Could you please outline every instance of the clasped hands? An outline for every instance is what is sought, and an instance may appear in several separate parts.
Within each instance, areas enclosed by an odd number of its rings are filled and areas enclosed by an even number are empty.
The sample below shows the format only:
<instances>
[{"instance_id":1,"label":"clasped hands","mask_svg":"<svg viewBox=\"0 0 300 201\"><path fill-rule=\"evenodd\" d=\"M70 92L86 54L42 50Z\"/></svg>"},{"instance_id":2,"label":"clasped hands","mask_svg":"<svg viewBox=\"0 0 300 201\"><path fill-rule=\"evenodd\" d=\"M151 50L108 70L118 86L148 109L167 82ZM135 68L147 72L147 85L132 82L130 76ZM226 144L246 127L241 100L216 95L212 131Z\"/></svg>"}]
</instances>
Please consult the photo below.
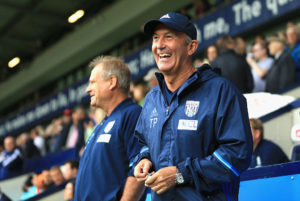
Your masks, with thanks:
<instances>
[{"instance_id":1,"label":"clasped hands","mask_svg":"<svg viewBox=\"0 0 300 201\"><path fill-rule=\"evenodd\" d=\"M142 159L136 166L134 170L134 175L138 181L143 182L145 182L145 186L150 188L158 194L161 194L165 192L169 189L176 185L175 183L176 171L176 166L172 166L164 168L161 169L156 172L149 172L152 166L152 162L147 159Z\"/></svg>"}]
</instances>

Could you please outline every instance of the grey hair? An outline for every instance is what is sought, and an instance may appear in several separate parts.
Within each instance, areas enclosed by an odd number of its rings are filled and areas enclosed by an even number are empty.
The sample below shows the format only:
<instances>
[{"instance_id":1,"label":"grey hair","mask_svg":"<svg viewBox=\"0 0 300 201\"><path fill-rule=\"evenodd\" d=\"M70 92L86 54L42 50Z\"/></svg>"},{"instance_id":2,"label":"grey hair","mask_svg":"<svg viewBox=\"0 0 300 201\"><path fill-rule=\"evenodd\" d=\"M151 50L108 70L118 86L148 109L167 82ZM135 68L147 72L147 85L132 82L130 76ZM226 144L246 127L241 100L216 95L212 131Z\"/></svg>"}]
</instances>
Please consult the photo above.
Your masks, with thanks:
<instances>
[{"instance_id":1,"label":"grey hair","mask_svg":"<svg viewBox=\"0 0 300 201\"><path fill-rule=\"evenodd\" d=\"M190 36L186 35L186 37L185 42L187 46L192 40Z\"/></svg>"},{"instance_id":2,"label":"grey hair","mask_svg":"<svg viewBox=\"0 0 300 201\"><path fill-rule=\"evenodd\" d=\"M102 79L107 80L112 76L116 76L119 84L119 88L125 93L129 93L130 83L131 78L130 77L130 71L129 69L122 59L116 57L108 56L98 56L90 62L89 66L93 68L94 68L100 64L104 64L102 66L103 73L102 74Z\"/></svg>"}]
</instances>

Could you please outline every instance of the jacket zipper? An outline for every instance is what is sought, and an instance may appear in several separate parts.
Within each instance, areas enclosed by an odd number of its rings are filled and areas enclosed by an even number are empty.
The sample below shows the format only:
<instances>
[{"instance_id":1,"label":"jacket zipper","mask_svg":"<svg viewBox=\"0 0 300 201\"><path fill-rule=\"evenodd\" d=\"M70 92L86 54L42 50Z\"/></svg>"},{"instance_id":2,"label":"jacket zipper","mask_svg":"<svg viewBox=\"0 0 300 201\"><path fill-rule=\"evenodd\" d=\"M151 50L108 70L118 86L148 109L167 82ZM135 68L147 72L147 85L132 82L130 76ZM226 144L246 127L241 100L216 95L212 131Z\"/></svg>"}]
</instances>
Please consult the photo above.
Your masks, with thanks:
<instances>
[{"instance_id":1,"label":"jacket zipper","mask_svg":"<svg viewBox=\"0 0 300 201\"><path fill-rule=\"evenodd\" d=\"M167 106L166 111L166 116L168 116L169 112L169 110L170 106Z\"/></svg>"}]
</instances>

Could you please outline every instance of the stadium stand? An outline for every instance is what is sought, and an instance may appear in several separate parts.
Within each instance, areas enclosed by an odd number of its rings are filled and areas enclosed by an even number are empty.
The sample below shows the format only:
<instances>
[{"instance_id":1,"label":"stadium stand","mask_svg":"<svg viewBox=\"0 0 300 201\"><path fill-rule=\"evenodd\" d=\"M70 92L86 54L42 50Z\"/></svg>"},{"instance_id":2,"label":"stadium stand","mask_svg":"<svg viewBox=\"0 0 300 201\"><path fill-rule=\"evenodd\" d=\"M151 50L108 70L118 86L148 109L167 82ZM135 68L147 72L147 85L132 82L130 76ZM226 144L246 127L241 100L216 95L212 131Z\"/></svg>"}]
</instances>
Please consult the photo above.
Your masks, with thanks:
<instances>
[{"instance_id":1,"label":"stadium stand","mask_svg":"<svg viewBox=\"0 0 300 201\"><path fill-rule=\"evenodd\" d=\"M63 165L67 160L74 159L78 159L78 151L75 149L70 149L64 151L47 155L48 156L32 159L25 161L24 167L23 174L17 177L0 181L0 187L5 194L7 195L14 200L19 200L22 194L22 188L21 190L22 185L25 181L29 174L33 173L33 172L37 173L40 172L45 169L48 169L55 165ZM59 188L57 189L62 189L64 185L63 185ZM58 190L55 189L50 192L54 192Z\"/></svg>"},{"instance_id":2,"label":"stadium stand","mask_svg":"<svg viewBox=\"0 0 300 201\"><path fill-rule=\"evenodd\" d=\"M0 4L0 10L14 16L12 19L6 18L0 26L0 47L6 54L0 57L1 70L0 75L0 138L9 135L17 136L40 125L42 129L40 135L44 137L47 145L47 156L24 160L23 174L13 178L0 181L1 190L13 200L19 200L22 194L21 186L30 173L38 173L55 165L62 165L66 160L79 158L77 149L65 150L57 145L60 132L64 124L62 115L66 109L73 109L79 105L88 110L89 97L84 92L87 85L89 71L87 67L87 61L99 54L106 54L123 57L130 68L134 80L141 79L151 69L156 67L151 51L150 38L143 35L139 30L146 19L158 17L167 10L182 12L189 16L194 22L198 29L198 39L201 43L196 57L205 63L205 49L225 34L242 37L247 43L248 53L255 36L262 33L266 35L266 40L271 35L279 32L284 37L288 22L292 22L292 26L299 27L300 21L299 15L300 7L300 1L260 1L248 0L206 1L202 4L195 0L179 1L165 0L159 1L135 0L113 1L81 0L76 5L72 2L66 1L64 7L57 1L46 2L47 0L14 2L3 0ZM241 176L240 200L288 200L300 200L295 190L298 183L300 162L250 169ZM276 106L275 99L263 99L260 106L272 108L258 116L262 121L265 129L265 138L271 140L280 146L293 162L298 160L299 145L295 144L289 135L293 126L300 123L300 86L299 82L275 93L282 98L291 97L288 101L281 105ZM29 200L62 200L64 184ZM88 14L76 25L65 24L66 16L78 8L84 8ZM6 67L8 60L17 53L22 53L25 62L13 70ZM90 116L84 121L93 125L99 123L94 116ZM28 23L33 23L41 29L39 34L33 29L29 29ZM10 26L14 27L16 34L9 30L5 30ZM45 25L42 19L47 19L49 24ZM26 38L37 38L36 40L26 41ZM24 21L19 21L17 17L23 17ZM28 30L27 37L24 30ZM39 43L39 46L31 46Z\"/></svg>"}]
</instances>

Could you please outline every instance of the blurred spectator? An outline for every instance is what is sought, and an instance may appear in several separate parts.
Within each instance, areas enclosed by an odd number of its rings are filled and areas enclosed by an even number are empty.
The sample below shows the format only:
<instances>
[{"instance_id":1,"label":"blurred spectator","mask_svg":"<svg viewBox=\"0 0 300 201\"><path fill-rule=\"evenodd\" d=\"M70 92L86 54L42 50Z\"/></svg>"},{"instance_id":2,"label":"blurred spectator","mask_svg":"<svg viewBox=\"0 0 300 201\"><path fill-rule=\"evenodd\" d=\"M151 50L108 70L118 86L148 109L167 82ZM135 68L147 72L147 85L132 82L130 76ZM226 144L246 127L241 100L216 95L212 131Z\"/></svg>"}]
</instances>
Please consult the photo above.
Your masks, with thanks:
<instances>
[{"instance_id":1,"label":"blurred spectator","mask_svg":"<svg viewBox=\"0 0 300 201\"><path fill-rule=\"evenodd\" d=\"M255 43L253 46L252 50L253 54L248 55L246 59L249 65L252 69L251 70L254 82L254 87L252 92L261 92L265 91L265 84L266 86L265 79L264 79L268 71L271 67L274 61L273 58L269 57L268 54L267 47L265 44L261 43Z\"/></svg>"},{"instance_id":2,"label":"blurred spectator","mask_svg":"<svg viewBox=\"0 0 300 201\"><path fill-rule=\"evenodd\" d=\"M57 186L61 184L65 181L65 179L61 170L58 166L53 166L50 170L50 172L51 178L55 186Z\"/></svg>"},{"instance_id":3,"label":"blurred spectator","mask_svg":"<svg viewBox=\"0 0 300 201\"><path fill-rule=\"evenodd\" d=\"M282 89L296 82L296 76L295 72L296 70L294 62L290 55L285 51L285 44L283 40L276 36L272 36L271 38L270 36L269 47L269 51L272 56L274 56L274 62L266 77L266 91L272 93L277 92Z\"/></svg>"},{"instance_id":4,"label":"blurred spectator","mask_svg":"<svg viewBox=\"0 0 300 201\"><path fill-rule=\"evenodd\" d=\"M89 120L84 122L84 140L86 144L89 138L92 134L94 130L96 124L91 120L93 119L89 119Z\"/></svg>"},{"instance_id":5,"label":"blurred spectator","mask_svg":"<svg viewBox=\"0 0 300 201\"><path fill-rule=\"evenodd\" d=\"M208 47L206 51L207 57L209 62L212 62L218 55L218 49L216 45L214 44L209 46Z\"/></svg>"},{"instance_id":6,"label":"blurred spectator","mask_svg":"<svg viewBox=\"0 0 300 201\"><path fill-rule=\"evenodd\" d=\"M29 176L26 181L27 185L30 187L26 189L28 190L26 192L25 190L20 199L21 200L26 200L39 194L44 191L42 190L44 189L39 188L38 185L39 187L38 180L38 175L36 174L32 174L34 175ZM29 180L31 177L31 183Z\"/></svg>"},{"instance_id":7,"label":"blurred spectator","mask_svg":"<svg viewBox=\"0 0 300 201\"><path fill-rule=\"evenodd\" d=\"M43 139L45 136L45 131L43 126L41 125L37 125L35 128L37 131L40 137L41 136Z\"/></svg>"},{"instance_id":8,"label":"blurred spectator","mask_svg":"<svg viewBox=\"0 0 300 201\"><path fill-rule=\"evenodd\" d=\"M44 182L44 174L41 173L36 176L36 180L34 184L37 188L39 190L39 194L40 193L48 188L47 187L47 186Z\"/></svg>"},{"instance_id":9,"label":"blurred spectator","mask_svg":"<svg viewBox=\"0 0 300 201\"><path fill-rule=\"evenodd\" d=\"M51 152L55 152L56 147L56 145L58 150L58 145L61 132L63 127L62 122L63 117L61 118L53 119L51 123L46 127L45 133L45 137L46 143L49 149L47 149Z\"/></svg>"},{"instance_id":10,"label":"blurred spectator","mask_svg":"<svg viewBox=\"0 0 300 201\"><path fill-rule=\"evenodd\" d=\"M104 119L106 114L104 110L100 108L96 108L92 106L90 107L94 108L94 111L93 116L90 116L91 120L92 118L95 123L95 125L97 125Z\"/></svg>"},{"instance_id":11,"label":"blurred spectator","mask_svg":"<svg viewBox=\"0 0 300 201\"><path fill-rule=\"evenodd\" d=\"M262 123L259 119L256 119L252 118L251 120L250 118L250 123L253 139L253 150L251 165L250 163L250 168L258 167L261 166L270 165L288 162L289 161L287 157L284 153L279 146L268 140L264 140L264 131Z\"/></svg>"},{"instance_id":12,"label":"blurred spectator","mask_svg":"<svg viewBox=\"0 0 300 201\"><path fill-rule=\"evenodd\" d=\"M158 83L158 82L155 75L156 72L159 72L158 68L152 68L152 70L151 68L145 76L144 79L148 84L149 89L151 89L159 84Z\"/></svg>"},{"instance_id":13,"label":"blurred spectator","mask_svg":"<svg viewBox=\"0 0 300 201\"><path fill-rule=\"evenodd\" d=\"M243 38L242 37L239 37L235 38L235 51L236 53L244 58L246 58L246 56L247 50L246 52L247 45Z\"/></svg>"},{"instance_id":14,"label":"blurred spectator","mask_svg":"<svg viewBox=\"0 0 300 201\"><path fill-rule=\"evenodd\" d=\"M28 159L41 156L40 151L35 145L33 141L34 140L29 137L28 133L22 133L17 139L17 144L18 146L21 150L22 154L24 158L24 159Z\"/></svg>"},{"instance_id":15,"label":"blurred spectator","mask_svg":"<svg viewBox=\"0 0 300 201\"><path fill-rule=\"evenodd\" d=\"M289 26L286 31L287 41L286 51L291 55L295 63L297 69L297 73L298 81L300 81L300 32L297 26Z\"/></svg>"},{"instance_id":16,"label":"blurred spectator","mask_svg":"<svg viewBox=\"0 0 300 201\"><path fill-rule=\"evenodd\" d=\"M84 139L86 144L89 138L93 132L95 127L104 119L106 114L105 114L104 110L100 108L96 108L91 106L90 110L89 111L89 120L88 118L85 122L84 120Z\"/></svg>"},{"instance_id":17,"label":"blurred spectator","mask_svg":"<svg viewBox=\"0 0 300 201\"><path fill-rule=\"evenodd\" d=\"M287 40L286 31L284 30L282 30L278 32L276 36L280 39L284 41L285 44L287 44ZM275 35L271 36L272 37Z\"/></svg>"},{"instance_id":18,"label":"blurred spectator","mask_svg":"<svg viewBox=\"0 0 300 201\"><path fill-rule=\"evenodd\" d=\"M43 173L37 174L39 175L35 174L31 175L28 177L23 185L23 190L24 192L21 197L20 200L26 200L39 194L40 194L49 188L53 183L50 175L50 171L47 169L46 169L41 172Z\"/></svg>"},{"instance_id":19,"label":"blurred spectator","mask_svg":"<svg viewBox=\"0 0 300 201\"><path fill-rule=\"evenodd\" d=\"M0 155L0 180L15 176L21 173L22 171L23 157L21 151L16 146L15 139L11 136L7 136L4 140L4 149L5 149Z\"/></svg>"},{"instance_id":20,"label":"blurred spectator","mask_svg":"<svg viewBox=\"0 0 300 201\"><path fill-rule=\"evenodd\" d=\"M32 181L33 175L29 175L26 179L22 187L23 192L28 192L28 191L33 184L32 185Z\"/></svg>"},{"instance_id":21,"label":"blurred spectator","mask_svg":"<svg viewBox=\"0 0 300 201\"><path fill-rule=\"evenodd\" d=\"M84 136L84 127L85 111L80 107L79 107L75 109L75 110L72 114L72 121L68 123L64 124L62 131L60 135L57 149L60 150L63 148L77 148L77 150L79 150L85 145Z\"/></svg>"},{"instance_id":22,"label":"blurred spectator","mask_svg":"<svg viewBox=\"0 0 300 201\"><path fill-rule=\"evenodd\" d=\"M63 174L65 179L68 180L77 178L76 177L79 166L79 161L77 160L69 160L65 162Z\"/></svg>"},{"instance_id":23,"label":"blurred spectator","mask_svg":"<svg viewBox=\"0 0 300 201\"><path fill-rule=\"evenodd\" d=\"M195 0L194 2L194 6L196 9L196 17L199 18L207 11L208 11L210 7L208 6L210 6L207 1L208 0Z\"/></svg>"},{"instance_id":24,"label":"blurred spectator","mask_svg":"<svg viewBox=\"0 0 300 201\"><path fill-rule=\"evenodd\" d=\"M179 14L180 12L181 14L186 16L187 17L189 18L187 19L191 19L191 17L188 13L186 8L182 8L179 10Z\"/></svg>"},{"instance_id":25,"label":"blurred spectator","mask_svg":"<svg viewBox=\"0 0 300 201\"><path fill-rule=\"evenodd\" d=\"M203 64L209 64L209 62L207 58L195 58L193 61L193 66L197 68L201 67Z\"/></svg>"},{"instance_id":26,"label":"blurred spectator","mask_svg":"<svg viewBox=\"0 0 300 201\"><path fill-rule=\"evenodd\" d=\"M195 67L199 67L203 65L203 63L201 59L200 58L196 58L195 60L194 58L193 64Z\"/></svg>"},{"instance_id":27,"label":"blurred spectator","mask_svg":"<svg viewBox=\"0 0 300 201\"><path fill-rule=\"evenodd\" d=\"M45 156L46 154L46 147L44 138L40 136L37 128L33 128L35 129L32 129L30 133L31 137L33 140L34 144L39 150L42 156Z\"/></svg>"},{"instance_id":28,"label":"blurred spectator","mask_svg":"<svg viewBox=\"0 0 300 201\"><path fill-rule=\"evenodd\" d=\"M66 125L72 122L72 110L70 109L65 109L63 113L62 120L64 125Z\"/></svg>"},{"instance_id":29,"label":"blurred spectator","mask_svg":"<svg viewBox=\"0 0 300 201\"><path fill-rule=\"evenodd\" d=\"M221 71L221 75L226 78L230 81L243 93L248 93L252 92L253 86L253 80L250 68L245 59L238 55L234 52L235 45L235 41L230 36L226 35L217 40L217 46L219 50L220 51L218 56L211 62L211 66L214 68L219 68Z\"/></svg>"},{"instance_id":30,"label":"blurred spectator","mask_svg":"<svg viewBox=\"0 0 300 201\"><path fill-rule=\"evenodd\" d=\"M143 106L144 103L144 99L146 95L149 91L149 88L147 84L144 80L140 79L133 81L132 93L133 95L133 99L141 106Z\"/></svg>"},{"instance_id":31,"label":"blurred spectator","mask_svg":"<svg viewBox=\"0 0 300 201\"><path fill-rule=\"evenodd\" d=\"M68 135L65 133L68 132L69 127L72 123L72 110L67 108L68 109L65 109L61 117L56 120L53 121L51 125L50 124L46 130L47 136L51 139L48 139L48 141L51 152L55 152L59 151L63 148L65 141L66 140L61 138L65 138L65 136L64 137L61 136L63 132L64 135Z\"/></svg>"},{"instance_id":32,"label":"blurred spectator","mask_svg":"<svg viewBox=\"0 0 300 201\"><path fill-rule=\"evenodd\" d=\"M288 21L286 25L287 27L287 28L295 26L294 22L290 21L289 22Z\"/></svg>"},{"instance_id":33,"label":"blurred spectator","mask_svg":"<svg viewBox=\"0 0 300 201\"><path fill-rule=\"evenodd\" d=\"M4 151L4 144L3 146L4 142L4 138L2 136L0 139L0 153Z\"/></svg>"},{"instance_id":34,"label":"blurred spectator","mask_svg":"<svg viewBox=\"0 0 300 201\"><path fill-rule=\"evenodd\" d=\"M43 182L46 187L47 188L51 187L53 185L53 181L50 174L50 170L48 169L44 169L41 174L43 175Z\"/></svg>"},{"instance_id":35,"label":"blurred spectator","mask_svg":"<svg viewBox=\"0 0 300 201\"><path fill-rule=\"evenodd\" d=\"M261 34L260 35L256 35L254 40L254 44L259 43L266 45L267 45L267 41L265 36Z\"/></svg>"},{"instance_id":36,"label":"blurred spectator","mask_svg":"<svg viewBox=\"0 0 300 201\"><path fill-rule=\"evenodd\" d=\"M70 201L74 198L75 184L75 180L71 180L73 181L68 182L65 187L64 192L64 200L66 201Z\"/></svg>"}]
</instances>

